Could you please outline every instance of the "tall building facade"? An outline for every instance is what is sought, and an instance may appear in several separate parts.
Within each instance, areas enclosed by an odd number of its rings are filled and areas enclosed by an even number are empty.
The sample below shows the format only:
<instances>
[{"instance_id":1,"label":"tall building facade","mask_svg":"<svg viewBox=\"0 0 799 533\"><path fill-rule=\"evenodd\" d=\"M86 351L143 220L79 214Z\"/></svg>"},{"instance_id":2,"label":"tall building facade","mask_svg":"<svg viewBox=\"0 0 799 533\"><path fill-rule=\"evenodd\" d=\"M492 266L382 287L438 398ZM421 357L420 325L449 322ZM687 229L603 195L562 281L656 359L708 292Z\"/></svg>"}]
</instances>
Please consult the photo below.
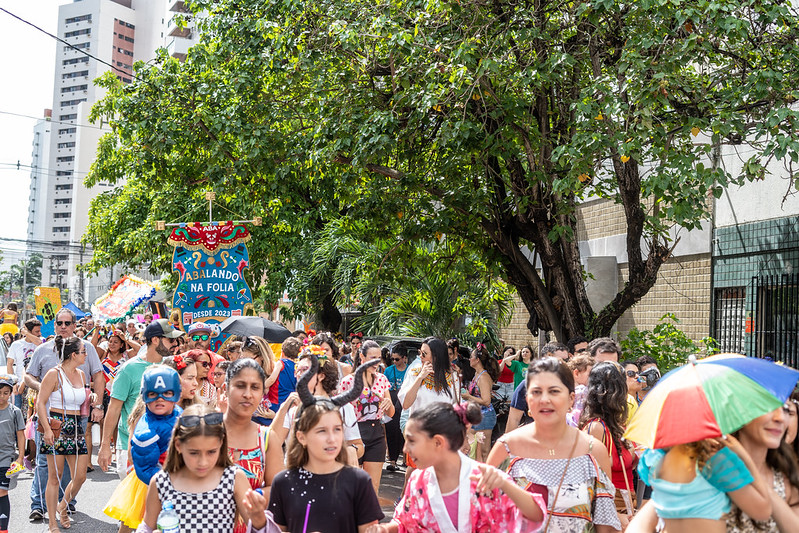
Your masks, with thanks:
<instances>
[{"instance_id":1,"label":"tall building facade","mask_svg":"<svg viewBox=\"0 0 799 533\"><path fill-rule=\"evenodd\" d=\"M87 120L92 107L106 92L92 81L111 69L124 84L133 81L133 63L140 60L147 61L153 58L157 49L169 45L171 55L183 59L196 38L193 31L179 29L174 20L175 15L185 10L183 3L172 0L77 0L59 7L57 35L69 44L57 42L51 123L38 123L34 131L34 167L47 169L32 176L28 236L30 240L47 242L51 252L45 253L42 275L43 283L69 290L69 298L81 305L88 305L107 290L114 279L114 272L102 272L97 276L89 277L77 270L77 266L91 257L92 251L79 244L89 222L88 215L92 199L113 186L104 182L88 189L83 183L95 158L99 138L109 130L99 124L92 124ZM43 143L44 127L49 127L49 147Z\"/></svg>"}]
</instances>

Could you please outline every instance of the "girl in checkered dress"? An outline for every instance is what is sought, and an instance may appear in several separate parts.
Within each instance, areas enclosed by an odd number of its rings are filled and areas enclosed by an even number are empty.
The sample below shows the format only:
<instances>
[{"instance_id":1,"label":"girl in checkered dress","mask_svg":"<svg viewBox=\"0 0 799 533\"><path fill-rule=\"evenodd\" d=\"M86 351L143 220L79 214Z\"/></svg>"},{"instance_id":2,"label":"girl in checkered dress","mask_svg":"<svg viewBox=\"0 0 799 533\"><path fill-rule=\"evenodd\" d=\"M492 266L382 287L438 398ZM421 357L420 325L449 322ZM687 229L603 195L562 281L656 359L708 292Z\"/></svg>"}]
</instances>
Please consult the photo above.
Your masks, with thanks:
<instances>
[{"instance_id":1,"label":"girl in checkered dress","mask_svg":"<svg viewBox=\"0 0 799 533\"><path fill-rule=\"evenodd\" d=\"M195 404L186 409L179 418L172 436L163 470L154 475L149 485L144 520L137 530L141 533L151 533L154 529L164 501L171 501L178 515L181 533L228 533L232 531L237 509L250 523L254 530L266 527L266 500L262 495L251 489L244 473L233 464L227 452L227 438L222 414L203 404Z\"/></svg>"}]
</instances>

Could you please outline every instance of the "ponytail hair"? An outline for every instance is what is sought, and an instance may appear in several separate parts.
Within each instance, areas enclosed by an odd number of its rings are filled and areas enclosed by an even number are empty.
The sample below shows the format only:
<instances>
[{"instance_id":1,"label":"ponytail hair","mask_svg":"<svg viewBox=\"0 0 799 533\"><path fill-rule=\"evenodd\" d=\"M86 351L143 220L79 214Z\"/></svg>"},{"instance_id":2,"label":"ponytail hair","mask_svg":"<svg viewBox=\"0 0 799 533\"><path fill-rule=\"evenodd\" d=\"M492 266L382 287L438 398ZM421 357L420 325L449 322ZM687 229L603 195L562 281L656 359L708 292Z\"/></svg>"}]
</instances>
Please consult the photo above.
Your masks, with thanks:
<instances>
[{"instance_id":1,"label":"ponytail hair","mask_svg":"<svg viewBox=\"0 0 799 533\"><path fill-rule=\"evenodd\" d=\"M56 336L54 342L56 351L59 357L60 362L67 361L73 355L80 352L82 345L82 341L77 337L72 337L64 338L60 336Z\"/></svg>"},{"instance_id":2,"label":"ponytail hair","mask_svg":"<svg viewBox=\"0 0 799 533\"><path fill-rule=\"evenodd\" d=\"M436 402L415 411L409 416L409 421L414 421L421 429L431 437L435 435L442 435L447 439L451 451L457 451L462 447L465 440L467 425L477 425L483 420L481 409L475 402L465 402L455 405L444 402Z\"/></svg>"}]
</instances>

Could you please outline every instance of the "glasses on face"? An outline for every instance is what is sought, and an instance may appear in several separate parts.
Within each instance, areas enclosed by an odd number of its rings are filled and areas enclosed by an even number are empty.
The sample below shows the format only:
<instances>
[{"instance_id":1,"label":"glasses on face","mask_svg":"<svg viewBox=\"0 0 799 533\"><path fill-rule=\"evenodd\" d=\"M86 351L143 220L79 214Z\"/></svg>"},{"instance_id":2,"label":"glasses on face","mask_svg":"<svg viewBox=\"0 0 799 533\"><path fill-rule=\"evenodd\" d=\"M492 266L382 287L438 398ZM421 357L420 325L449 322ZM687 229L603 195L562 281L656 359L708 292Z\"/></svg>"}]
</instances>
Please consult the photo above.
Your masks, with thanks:
<instances>
[{"instance_id":1,"label":"glasses on face","mask_svg":"<svg viewBox=\"0 0 799 533\"><path fill-rule=\"evenodd\" d=\"M211 364L210 362L204 361L197 361L197 364L199 364L203 366L203 368L210 368Z\"/></svg>"},{"instance_id":2,"label":"glasses on face","mask_svg":"<svg viewBox=\"0 0 799 533\"><path fill-rule=\"evenodd\" d=\"M391 360L395 362L397 362L401 361L401 358L397 357L392 357Z\"/></svg>"},{"instance_id":3,"label":"glasses on face","mask_svg":"<svg viewBox=\"0 0 799 533\"><path fill-rule=\"evenodd\" d=\"M190 428L198 426L202 421L207 425L218 425L223 423L223 413L217 412L213 413L209 413L205 415L195 415L181 416L179 419L179 424L184 427Z\"/></svg>"},{"instance_id":4,"label":"glasses on face","mask_svg":"<svg viewBox=\"0 0 799 533\"><path fill-rule=\"evenodd\" d=\"M627 376L632 378L638 376L639 374L637 371L627 370L626 373Z\"/></svg>"},{"instance_id":5,"label":"glasses on face","mask_svg":"<svg viewBox=\"0 0 799 533\"><path fill-rule=\"evenodd\" d=\"M192 338L193 341L201 341L199 340L205 341L209 339L209 335L208 334L205 334L201 335L193 335Z\"/></svg>"},{"instance_id":6,"label":"glasses on face","mask_svg":"<svg viewBox=\"0 0 799 533\"><path fill-rule=\"evenodd\" d=\"M71 321L56 321L56 325L59 326L69 326L73 324L75 322Z\"/></svg>"}]
</instances>

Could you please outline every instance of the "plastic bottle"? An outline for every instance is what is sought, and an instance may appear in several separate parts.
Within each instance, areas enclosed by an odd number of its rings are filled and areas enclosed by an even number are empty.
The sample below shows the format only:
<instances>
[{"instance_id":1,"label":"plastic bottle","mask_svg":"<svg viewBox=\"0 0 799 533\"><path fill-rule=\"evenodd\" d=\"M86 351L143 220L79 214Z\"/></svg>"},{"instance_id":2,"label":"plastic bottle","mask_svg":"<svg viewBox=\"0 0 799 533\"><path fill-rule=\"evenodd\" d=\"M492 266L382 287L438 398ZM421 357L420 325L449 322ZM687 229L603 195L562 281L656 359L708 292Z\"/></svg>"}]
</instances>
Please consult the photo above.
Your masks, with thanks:
<instances>
[{"instance_id":1,"label":"plastic bottle","mask_svg":"<svg viewBox=\"0 0 799 533\"><path fill-rule=\"evenodd\" d=\"M100 445L101 441L101 428L99 422L92 425L91 435L92 441L92 445L96 447Z\"/></svg>"},{"instance_id":2,"label":"plastic bottle","mask_svg":"<svg viewBox=\"0 0 799 533\"><path fill-rule=\"evenodd\" d=\"M165 533L180 533L179 523L179 519L178 515L174 509L174 504L170 501L166 501L163 505L162 510L157 519L157 531Z\"/></svg>"}]
</instances>

